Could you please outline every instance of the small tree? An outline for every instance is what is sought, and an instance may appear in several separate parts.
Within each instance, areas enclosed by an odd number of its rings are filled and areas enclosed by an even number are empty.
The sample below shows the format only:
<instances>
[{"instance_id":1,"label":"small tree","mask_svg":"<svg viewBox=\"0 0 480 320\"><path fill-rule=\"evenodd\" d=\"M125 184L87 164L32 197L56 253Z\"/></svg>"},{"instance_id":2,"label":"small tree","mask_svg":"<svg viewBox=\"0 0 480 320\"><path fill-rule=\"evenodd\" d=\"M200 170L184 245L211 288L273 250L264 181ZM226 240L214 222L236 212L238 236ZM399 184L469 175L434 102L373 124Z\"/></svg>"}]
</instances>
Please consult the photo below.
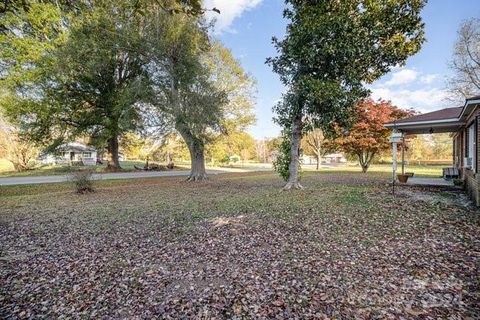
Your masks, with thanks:
<instances>
[{"instance_id":1,"label":"small tree","mask_svg":"<svg viewBox=\"0 0 480 320\"><path fill-rule=\"evenodd\" d=\"M319 166L321 161L321 157L325 155L328 151L326 141L322 129L315 129L309 132L308 134L304 136L303 140L304 148L304 154L314 154L316 158L317 162L316 166L316 170L319 170Z\"/></svg>"},{"instance_id":2,"label":"small tree","mask_svg":"<svg viewBox=\"0 0 480 320\"><path fill-rule=\"evenodd\" d=\"M2 156L13 164L15 171L20 172L28 169L30 161L34 159L38 156L38 149L30 142L22 138L19 134L18 129L14 126L1 119L0 120L0 153Z\"/></svg>"},{"instance_id":3,"label":"small tree","mask_svg":"<svg viewBox=\"0 0 480 320\"><path fill-rule=\"evenodd\" d=\"M83 169L72 173L70 177L70 181L71 181L74 187L75 192L81 194L89 193L90 192L94 192L93 172L95 172L93 170L89 169Z\"/></svg>"},{"instance_id":4,"label":"small tree","mask_svg":"<svg viewBox=\"0 0 480 320\"><path fill-rule=\"evenodd\" d=\"M391 133L389 129L384 126L384 123L401 119L414 114L414 110L403 110L393 105L389 102L381 100L374 102L371 98L367 98L356 106L357 120L347 135L341 136L333 141L334 144L341 148L350 155L357 157L363 172L366 173L373 159L379 152L386 150L390 147L389 138Z\"/></svg>"},{"instance_id":5,"label":"small tree","mask_svg":"<svg viewBox=\"0 0 480 320\"><path fill-rule=\"evenodd\" d=\"M278 150L278 153L276 157L273 162L273 168L285 181L289 181L291 171L290 170L291 162L292 164L290 151L291 147L291 134L287 129L282 130L280 141L276 141L276 150ZM296 165L300 168L300 161L297 157ZM299 169L297 169L296 174L299 174Z\"/></svg>"},{"instance_id":6,"label":"small tree","mask_svg":"<svg viewBox=\"0 0 480 320\"><path fill-rule=\"evenodd\" d=\"M454 48L453 58L450 63L450 67L454 74L448 81L448 85L453 99L462 100L480 93L480 19L476 18L472 18L463 22L458 32L458 38Z\"/></svg>"},{"instance_id":7,"label":"small tree","mask_svg":"<svg viewBox=\"0 0 480 320\"><path fill-rule=\"evenodd\" d=\"M266 163L268 154L266 153L268 152L267 148L266 139L255 140L255 151L256 159L260 162Z\"/></svg>"}]
</instances>

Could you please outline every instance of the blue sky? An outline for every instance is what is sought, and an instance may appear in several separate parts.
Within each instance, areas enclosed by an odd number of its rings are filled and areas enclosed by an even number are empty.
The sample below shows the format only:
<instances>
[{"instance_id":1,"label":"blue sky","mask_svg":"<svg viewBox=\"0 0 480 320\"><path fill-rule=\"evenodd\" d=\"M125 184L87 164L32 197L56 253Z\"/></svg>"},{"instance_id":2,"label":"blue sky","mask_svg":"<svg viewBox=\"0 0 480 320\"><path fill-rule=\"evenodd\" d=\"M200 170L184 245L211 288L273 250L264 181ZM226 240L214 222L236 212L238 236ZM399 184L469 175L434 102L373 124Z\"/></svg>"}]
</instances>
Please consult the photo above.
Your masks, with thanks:
<instances>
[{"instance_id":1,"label":"blue sky","mask_svg":"<svg viewBox=\"0 0 480 320\"><path fill-rule=\"evenodd\" d=\"M386 99L403 108L412 108L425 112L455 105L446 99L445 80L451 74L447 64L451 58L458 27L463 20L473 17L480 17L480 0L430 0L422 12L427 40L419 53L409 59L404 67L396 68L370 86L373 97ZM222 13L216 16L216 34L226 46L232 49L234 56L240 60L245 70L254 76L257 82L257 101L255 106L257 123L248 130L256 138L271 137L278 136L280 128L272 122L272 107L279 98L284 89L277 76L265 62L266 57L277 55L271 42L272 35L282 39L285 32L286 21L281 17L285 2L278 0L205 0L206 7L218 7Z\"/></svg>"}]
</instances>

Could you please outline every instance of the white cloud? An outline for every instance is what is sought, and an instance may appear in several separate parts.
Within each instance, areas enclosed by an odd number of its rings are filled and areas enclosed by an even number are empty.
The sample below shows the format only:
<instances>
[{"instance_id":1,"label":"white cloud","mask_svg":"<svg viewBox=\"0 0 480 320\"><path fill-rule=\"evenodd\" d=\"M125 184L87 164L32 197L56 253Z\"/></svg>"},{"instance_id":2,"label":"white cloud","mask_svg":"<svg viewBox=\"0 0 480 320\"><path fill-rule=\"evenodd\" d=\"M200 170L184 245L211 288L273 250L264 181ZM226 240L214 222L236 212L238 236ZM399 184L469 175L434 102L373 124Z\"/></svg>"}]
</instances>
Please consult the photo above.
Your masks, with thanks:
<instances>
[{"instance_id":1,"label":"white cloud","mask_svg":"<svg viewBox=\"0 0 480 320\"><path fill-rule=\"evenodd\" d=\"M401 108L413 108L422 112L427 112L447 107L454 107L449 103L445 101L447 94L444 90L437 88L421 88L412 90L402 89L397 90L385 87L378 87L374 88L371 88L371 94L373 99L378 100L376 99L390 100L395 105Z\"/></svg>"},{"instance_id":2,"label":"white cloud","mask_svg":"<svg viewBox=\"0 0 480 320\"><path fill-rule=\"evenodd\" d=\"M420 77L420 81L425 84L429 84L436 80L438 77L438 75L436 74L425 74L427 75L423 75Z\"/></svg>"},{"instance_id":3,"label":"white cloud","mask_svg":"<svg viewBox=\"0 0 480 320\"><path fill-rule=\"evenodd\" d=\"M410 83L416 80L419 73L414 70L408 69L401 69L401 70L393 72L391 78L391 79L384 83L388 86L399 85Z\"/></svg>"},{"instance_id":4,"label":"white cloud","mask_svg":"<svg viewBox=\"0 0 480 320\"><path fill-rule=\"evenodd\" d=\"M204 3L205 8L209 9L216 8L220 10L220 14L213 12L209 11L207 14L207 18L211 20L214 19L216 20L215 27L215 33L230 32L236 32L231 27L231 25L235 19L241 16L243 12L254 8L264 0L205 0Z\"/></svg>"},{"instance_id":5,"label":"white cloud","mask_svg":"<svg viewBox=\"0 0 480 320\"><path fill-rule=\"evenodd\" d=\"M428 112L448 107L455 107L451 102L447 101L447 93L437 81L442 77L438 74L429 74L403 67L397 68L396 66L393 70L388 81L381 80L370 86L369 87L373 99L378 99L389 100L395 105L401 108L413 108L421 112Z\"/></svg>"}]
</instances>

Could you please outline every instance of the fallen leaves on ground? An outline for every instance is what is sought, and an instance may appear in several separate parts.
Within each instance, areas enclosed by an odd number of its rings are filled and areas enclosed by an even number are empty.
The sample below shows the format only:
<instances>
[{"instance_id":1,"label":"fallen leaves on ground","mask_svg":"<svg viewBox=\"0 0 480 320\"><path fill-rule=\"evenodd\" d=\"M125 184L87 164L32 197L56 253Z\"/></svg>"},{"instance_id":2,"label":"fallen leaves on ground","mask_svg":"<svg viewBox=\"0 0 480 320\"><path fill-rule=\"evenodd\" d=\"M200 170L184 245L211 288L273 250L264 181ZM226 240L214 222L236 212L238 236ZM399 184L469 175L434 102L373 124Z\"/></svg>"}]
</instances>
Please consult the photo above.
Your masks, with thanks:
<instances>
[{"instance_id":1,"label":"fallen leaves on ground","mask_svg":"<svg viewBox=\"0 0 480 320\"><path fill-rule=\"evenodd\" d=\"M477 209L461 205L457 200L461 195L458 191L430 189L399 189L396 198L392 197L384 179L358 174L309 174L304 179L305 191L279 192L281 182L271 173L221 175L199 184L183 183L178 177L111 183L99 187L95 194L79 196L60 189L53 193L10 194L2 199L5 204L0 212L0 318L105 318L224 319L353 319L444 318L459 319L480 317L479 306L480 221Z\"/></svg>"}]
</instances>

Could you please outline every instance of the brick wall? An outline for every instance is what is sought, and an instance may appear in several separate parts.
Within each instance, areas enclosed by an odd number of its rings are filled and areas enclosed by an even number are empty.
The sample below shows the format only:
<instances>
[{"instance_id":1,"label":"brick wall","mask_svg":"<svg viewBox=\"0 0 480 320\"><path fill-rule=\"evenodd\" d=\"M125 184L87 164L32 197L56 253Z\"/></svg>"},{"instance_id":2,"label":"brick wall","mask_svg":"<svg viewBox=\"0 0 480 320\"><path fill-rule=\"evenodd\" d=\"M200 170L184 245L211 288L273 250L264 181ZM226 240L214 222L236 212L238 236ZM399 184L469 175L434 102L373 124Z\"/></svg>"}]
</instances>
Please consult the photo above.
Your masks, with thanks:
<instances>
[{"instance_id":1,"label":"brick wall","mask_svg":"<svg viewBox=\"0 0 480 320\"><path fill-rule=\"evenodd\" d=\"M462 172L462 176L465 182L465 190L471 199L475 202L477 206L480 206L480 197L479 192L480 178L480 174L476 172L480 170L480 154L478 146L479 137L480 133L479 126L479 112L477 109L467 120L467 124L459 136L463 136L461 149L463 152L461 153L462 157L462 168L463 166L463 159L467 154L466 146L468 139L468 128L472 123L475 127L474 131L475 135L474 141L475 163L473 163L472 170L465 169L461 170Z\"/></svg>"}]
</instances>

